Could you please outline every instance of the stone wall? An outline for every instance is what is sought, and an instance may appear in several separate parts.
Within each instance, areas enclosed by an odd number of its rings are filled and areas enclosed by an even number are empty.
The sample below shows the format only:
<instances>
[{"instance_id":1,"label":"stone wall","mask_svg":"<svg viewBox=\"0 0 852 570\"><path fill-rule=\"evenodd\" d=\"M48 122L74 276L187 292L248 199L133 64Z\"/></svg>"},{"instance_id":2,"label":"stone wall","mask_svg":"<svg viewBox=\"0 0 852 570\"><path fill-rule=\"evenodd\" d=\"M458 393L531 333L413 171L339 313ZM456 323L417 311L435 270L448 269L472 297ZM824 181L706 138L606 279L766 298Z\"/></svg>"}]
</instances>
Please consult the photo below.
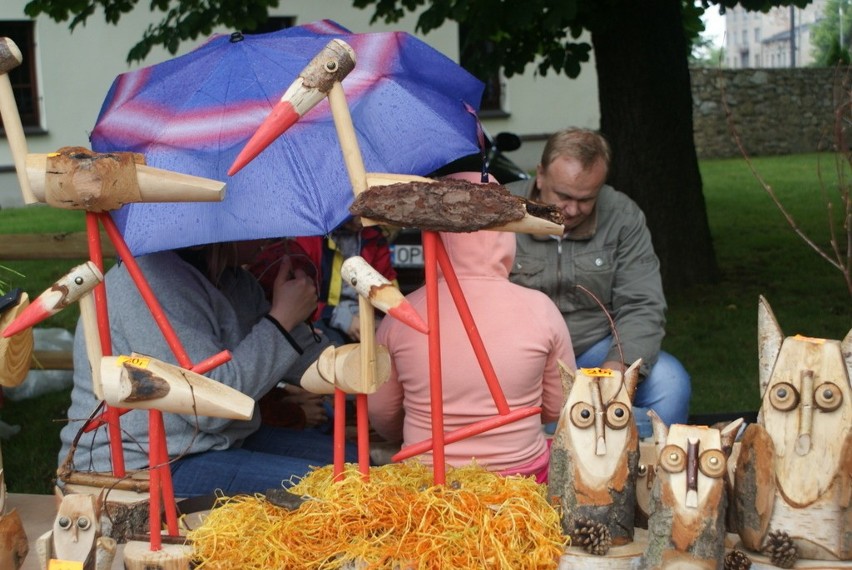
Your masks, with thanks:
<instances>
[{"instance_id":1,"label":"stone wall","mask_svg":"<svg viewBox=\"0 0 852 570\"><path fill-rule=\"evenodd\" d=\"M731 130L733 126L747 154L751 156L812 152L834 148L835 109L840 102L849 102L849 91L841 91L839 77L848 82L847 72L831 68L743 69L693 68L691 72L693 101L694 140L699 158L714 158L742 156ZM726 105L731 114L731 125L726 119Z\"/></svg>"}]
</instances>

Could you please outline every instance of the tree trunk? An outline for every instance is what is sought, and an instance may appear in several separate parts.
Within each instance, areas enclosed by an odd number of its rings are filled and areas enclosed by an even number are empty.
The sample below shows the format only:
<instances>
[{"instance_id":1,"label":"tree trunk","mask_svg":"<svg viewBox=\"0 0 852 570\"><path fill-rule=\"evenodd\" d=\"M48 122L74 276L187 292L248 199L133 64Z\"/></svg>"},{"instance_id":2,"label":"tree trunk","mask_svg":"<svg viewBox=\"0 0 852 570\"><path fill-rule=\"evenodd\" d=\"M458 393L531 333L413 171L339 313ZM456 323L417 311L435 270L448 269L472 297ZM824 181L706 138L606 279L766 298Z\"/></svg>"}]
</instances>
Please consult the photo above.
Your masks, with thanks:
<instances>
[{"instance_id":1,"label":"tree trunk","mask_svg":"<svg viewBox=\"0 0 852 570\"><path fill-rule=\"evenodd\" d=\"M615 188L631 196L644 211L660 261L664 285L671 290L694 284L714 282L719 274L709 228L693 136L691 85L687 60L687 46L681 18L680 0L648 0L641 2L629 1L609 2L604 24L593 29L592 35L598 80L602 132L612 144L613 160L609 181ZM631 57L624 56L629 49Z\"/></svg>"}]
</instances>

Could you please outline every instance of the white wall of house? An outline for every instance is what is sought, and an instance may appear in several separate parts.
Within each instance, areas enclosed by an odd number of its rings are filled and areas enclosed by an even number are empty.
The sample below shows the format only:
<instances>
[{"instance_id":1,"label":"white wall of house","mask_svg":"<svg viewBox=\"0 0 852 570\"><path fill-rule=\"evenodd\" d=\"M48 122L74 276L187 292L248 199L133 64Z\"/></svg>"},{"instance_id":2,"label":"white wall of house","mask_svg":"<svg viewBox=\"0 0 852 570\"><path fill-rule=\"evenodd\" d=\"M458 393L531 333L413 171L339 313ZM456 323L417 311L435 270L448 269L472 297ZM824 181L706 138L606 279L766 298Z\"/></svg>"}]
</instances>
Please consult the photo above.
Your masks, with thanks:
<instances>
[{"instance_id":1,"label":"white wall of house","mask_svg":"<svg viewBox=\"0 0 852 570\"><path fill-rule=\"evenodd\" d=\"M116 75L141 65L127 65L125 59L129 50L141 37L148 25L159 20L161 13L151 13L145 10L147 3L142 1L137 10L123 16L118 26L106 25L100 12L91 17L87 25L70 32L67 23L56 23L43 16L36 20L36 54L43 134L28 135L29 153L49 153L63 146L89 146L88 133L94 126L103 99ZM487 129L495 134L501 131L515 132L524 139L524 146L509 156L525 168L532 169L537 162L546 136L561 127L572 125L594 128L599 126L599 110L594 64L593 60L583 67L580 77L574 80L551 73L546 77L537 77L531 64L526 74L505 80L505 108L509 116L482 120ZM355 32L399 30L413 33L416 19L410 15L394 25L370 24L371 11L353 8L350 0L287 0L271 13L276 16L295 16L297 25L329 17ZM6 140L0 140L0 208L21 205L16 177L11 170L13 163ZM458 61L458 32L453 22L419 37L452 59ZM23 10L28 0L4 0L0 5L0 20L28 20ZM162 49L155 49L142 65L149 65L174 57ZM182 45L179 54L187 52L203 40Z\"/></svg>"}]
</instances>

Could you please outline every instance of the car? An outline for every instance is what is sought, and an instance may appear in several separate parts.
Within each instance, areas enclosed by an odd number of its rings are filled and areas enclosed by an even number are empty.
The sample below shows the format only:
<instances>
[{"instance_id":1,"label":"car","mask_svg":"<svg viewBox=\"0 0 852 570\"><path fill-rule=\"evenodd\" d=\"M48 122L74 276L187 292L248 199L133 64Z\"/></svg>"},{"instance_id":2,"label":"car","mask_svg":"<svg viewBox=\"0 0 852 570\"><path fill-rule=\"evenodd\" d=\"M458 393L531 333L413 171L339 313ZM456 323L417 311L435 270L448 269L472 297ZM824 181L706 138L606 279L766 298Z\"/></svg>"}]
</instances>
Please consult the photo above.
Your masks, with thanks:
<instances>
[{"instance_id":1,"label":"car","mask_svg":"<svg viewBox=\"0 0 852 570\"><path fill-rule=\"evenodd\" d=\"M415 228L403 228L392 236L390 246L392 264L397 273L397 281L402 292L406 295L424 283L424 261L420 230ZM521 145L521 139L514 133L502 132L493 138L485 132L486 150L484 162L487 171L495 177L499 183L503 184L531 178L529 174L503 153L518 149ZM458 172L477 172L482 170L483 156L478 153L463 157L452 162L430 174L429 177L439 177Z\"/></svg>"}]
</instances>

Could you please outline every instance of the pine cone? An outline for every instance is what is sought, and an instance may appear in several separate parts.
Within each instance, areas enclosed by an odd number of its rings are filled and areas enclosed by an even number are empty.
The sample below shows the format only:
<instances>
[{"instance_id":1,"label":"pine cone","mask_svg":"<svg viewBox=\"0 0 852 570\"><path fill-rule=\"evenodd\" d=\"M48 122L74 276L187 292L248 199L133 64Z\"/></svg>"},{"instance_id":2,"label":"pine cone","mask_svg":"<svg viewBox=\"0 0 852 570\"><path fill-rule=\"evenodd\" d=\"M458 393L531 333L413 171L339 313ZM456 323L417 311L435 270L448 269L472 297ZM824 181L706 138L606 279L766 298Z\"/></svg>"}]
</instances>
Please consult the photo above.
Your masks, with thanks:
<instances>
[{"instance_id":1,"label":"pine cone","mask_svg":"<svg viewBox=\"0 0 852 570\"><path fill-rule=\"evenodd\" d=\"M793 567L798 559L798 550L792 538L784 531L771 531L768 535L762 549L763 554L769 557L772 564L780 568L788 569Z\"/></svg>"},{"instance_id":2,"label":"pine cone","mask_svg":"<svg viewBox=\"0 0 852 570\"><path fill-rule=\"evenodd\" d=\"M575 527L572 539L572 544L581 547L591 554L602 556L606 554L611 546L611 536L608 528L602 523L588 519L583 518L575 519Z\"/></svg>"},{"instance_id":3,"label":"pine cone","mask_svg":"<svg viewBox=\"0 0 852 570\"><path fill-rule=\"evenodd\" d=\"M727 553L724 559L724 570L749 570L752 565L750 558L743 552L736 549L734 549Z\"/></svg>"}]
</instances>

